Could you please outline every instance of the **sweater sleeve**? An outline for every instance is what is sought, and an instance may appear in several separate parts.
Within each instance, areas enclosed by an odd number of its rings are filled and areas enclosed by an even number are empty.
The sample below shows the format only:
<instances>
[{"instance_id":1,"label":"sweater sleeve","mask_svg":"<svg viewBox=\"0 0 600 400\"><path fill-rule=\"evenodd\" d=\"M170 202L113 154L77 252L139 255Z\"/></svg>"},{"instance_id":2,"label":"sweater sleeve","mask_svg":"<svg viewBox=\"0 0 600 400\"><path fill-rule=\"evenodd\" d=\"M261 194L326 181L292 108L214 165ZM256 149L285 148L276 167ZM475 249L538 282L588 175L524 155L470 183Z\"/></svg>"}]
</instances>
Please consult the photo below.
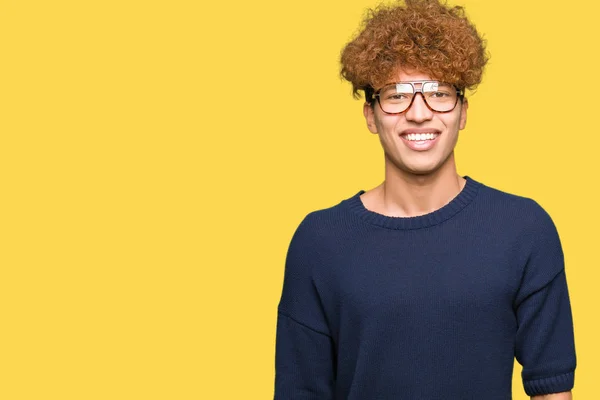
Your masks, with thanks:
<instances>
[{"instance_id":1,"label":"sweater sleeve","mask_svg":"<svg viewBox=\"0 0 600 400\"><path fill-rule=\"evenodd\" d=\"M573 388L576 359L572 315L565 271L563 251L557 230L550 216L537 204L533 214L537 216L535 226L528 234L529 257L525 266L520 287L515 300L515 307L518 326L516 336L515 357L522 366L522 376L525 392L531 396L569 391Z\"/></svg>"},{"instance_id":2,"label":"sweater sleeve","mask_svg":"<svg viewBox=\"0 0 600 400\"><path fill-rule=\"evenodd\" d=\"M294 234L287 252L282 293L278 308L276 339L275 372L275 400L326 400L334 398L335 361L335 349L321 301L315 283L313 272L319 265L319 257L314 229L310 228L309 215L301 223Z\"/></svg>"}]
</instances>

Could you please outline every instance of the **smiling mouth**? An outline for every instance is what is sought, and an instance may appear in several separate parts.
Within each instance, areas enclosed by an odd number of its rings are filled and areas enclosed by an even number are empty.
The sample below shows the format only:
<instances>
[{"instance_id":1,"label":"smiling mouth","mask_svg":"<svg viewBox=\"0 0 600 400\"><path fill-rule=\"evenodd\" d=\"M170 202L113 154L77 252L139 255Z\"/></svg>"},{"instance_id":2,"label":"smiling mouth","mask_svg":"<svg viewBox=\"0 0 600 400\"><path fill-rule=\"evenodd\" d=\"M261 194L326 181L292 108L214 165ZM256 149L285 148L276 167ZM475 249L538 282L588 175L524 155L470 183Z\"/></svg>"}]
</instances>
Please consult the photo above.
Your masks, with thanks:
<instances>
[{"instance_id":1,"label":"smiling mouth","mask_svg":"<svg viewBox=\"0 0 600 400\"><path fill-rule=\"evenodd\" d=\"M433 133L409 133L401 135L401 137L408 141L413 142L425 142L430 140L434 140L441 134L436 132L431 132Z\"/></svg>"},{"instance_id":2,"label":"smiling mouth","mask_svg":"<svg viewBox=\"0 0 600 400\"><path fill-rule=\"evenodd\" d=\"M420 152L425 152L434 148L437 144L437 140L442 132L433 130L429 132L414 132L409 131L400 135L403 143L406 147L413 151Z\"/></svg>"}]
</instances>

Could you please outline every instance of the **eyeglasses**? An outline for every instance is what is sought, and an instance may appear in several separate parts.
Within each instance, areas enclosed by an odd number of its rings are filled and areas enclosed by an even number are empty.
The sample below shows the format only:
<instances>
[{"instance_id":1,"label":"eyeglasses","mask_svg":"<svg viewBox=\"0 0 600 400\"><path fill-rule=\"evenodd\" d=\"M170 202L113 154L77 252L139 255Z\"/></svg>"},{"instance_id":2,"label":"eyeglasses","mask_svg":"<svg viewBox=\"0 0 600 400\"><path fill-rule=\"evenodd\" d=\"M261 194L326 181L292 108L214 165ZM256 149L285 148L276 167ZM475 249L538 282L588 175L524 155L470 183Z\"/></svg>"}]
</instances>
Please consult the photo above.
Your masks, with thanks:
<instances>
[{"instance_id":1,"label":"eyeglasses","mask_svg":"<svg viewBox=\"0 0 600 400\"><path fill-rule=\"evenodd\" d=\"M408 110L413 103L417 93L420 93L427 107L432 111L440 113L445 113L450 112L455 108L459 98L463 98L464 92L450 84L436 81L413 81L411 82L400 82L387 85L380 89L374 94L382 111L387 114L400 114Z\"/></svg>"}]
</instances>

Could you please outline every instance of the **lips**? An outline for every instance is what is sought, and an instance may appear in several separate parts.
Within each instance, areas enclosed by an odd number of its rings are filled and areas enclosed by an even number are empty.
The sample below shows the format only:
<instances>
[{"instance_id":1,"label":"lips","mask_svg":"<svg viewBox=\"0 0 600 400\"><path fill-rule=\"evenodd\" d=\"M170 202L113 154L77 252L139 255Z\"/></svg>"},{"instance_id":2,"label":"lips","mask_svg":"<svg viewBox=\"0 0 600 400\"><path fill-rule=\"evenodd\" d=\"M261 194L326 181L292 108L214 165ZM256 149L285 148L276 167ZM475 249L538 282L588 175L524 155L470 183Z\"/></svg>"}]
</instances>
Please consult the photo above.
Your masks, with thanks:
<instances>
[{"instance_id":1,"label":"lips","mask_svg":"<svg viewBox=\"0 0 600 400\"><path fill-rule=\"evenodd\" d=\"M436 144L441 133L439 130L427 128L422 128L420 129L408 129L401 132L400 136L404 144L409 148L415 151L425 151L430 149Z\"/></svg>"},{"instance_id":2,"label":"lips","mask_svg":"<svg viewBox=\"0 0 600 400\"><path fill-rule=\"evenodd\" d=\"M425 128L409 128L402 131L400 133L401 136L408 134L433 133L435 133L439 134L442 132L438 129L433 128L429 128L423 127Z\"/></svg>"},{"instance_id":3,"label":"lips","mask_svg":"<svg viewBox=\"0 0 600 400\"><path fill-rule=\"evenodd\" d=\"M439 134L440 133L408 133L402 136L404 138L410 141L419 141L432 140L436 138Z\"/></svg>"}]
</instances>

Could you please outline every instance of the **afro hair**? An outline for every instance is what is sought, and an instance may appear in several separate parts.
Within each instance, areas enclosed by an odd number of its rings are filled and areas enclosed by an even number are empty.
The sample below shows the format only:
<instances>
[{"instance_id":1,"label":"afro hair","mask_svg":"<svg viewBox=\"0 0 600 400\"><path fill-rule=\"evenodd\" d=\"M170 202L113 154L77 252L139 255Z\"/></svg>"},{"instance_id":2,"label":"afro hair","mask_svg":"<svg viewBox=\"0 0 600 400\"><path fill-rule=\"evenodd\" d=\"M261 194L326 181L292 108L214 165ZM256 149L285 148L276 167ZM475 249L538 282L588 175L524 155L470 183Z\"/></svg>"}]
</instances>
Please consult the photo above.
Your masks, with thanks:
<instances>
[{"instance_id":1,"label":"afro hair","mask_svg":"<svg viewBox=\"0 0 600 400\"><path fill-rule=\"evenodd\" d=\"M399 68L416 71L427 74L433 79L440 80L452 84L458 88L473 90L481 81L484 67L489 58L485 48L486 43L466 16L462 6L449 6L436 0L404 0L391 5L381 5L374 9L368 10L359 34L345 46L341 54L341 76L352 84L354 97L359 98L359 91L364 91L367 102L371 102L371 97L375 90L392 81Z\"/></svg>"}]
</instances>

